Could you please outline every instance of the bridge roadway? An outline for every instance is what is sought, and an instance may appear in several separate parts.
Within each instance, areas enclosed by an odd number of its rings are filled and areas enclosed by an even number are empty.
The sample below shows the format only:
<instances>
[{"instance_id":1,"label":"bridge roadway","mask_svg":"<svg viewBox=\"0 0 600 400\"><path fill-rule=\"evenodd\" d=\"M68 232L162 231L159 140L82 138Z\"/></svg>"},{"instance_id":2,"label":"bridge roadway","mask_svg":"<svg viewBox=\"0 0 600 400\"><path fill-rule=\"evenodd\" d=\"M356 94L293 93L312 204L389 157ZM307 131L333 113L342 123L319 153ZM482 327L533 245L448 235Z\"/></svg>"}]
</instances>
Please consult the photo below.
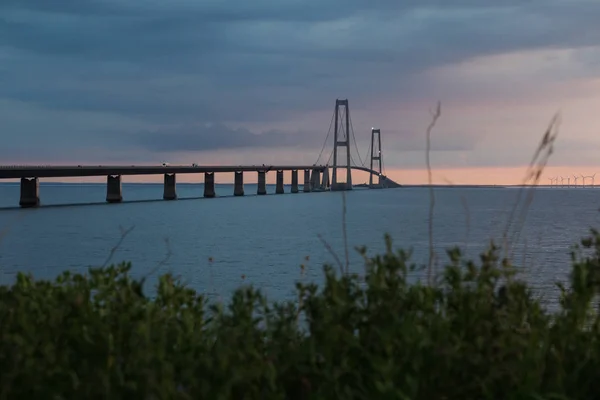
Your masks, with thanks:
<instances>
[{"instance_id":1,"label":"bridge roadway","mask_svg":"<svg viewBox=\"0 0 600 400\"><path fill-rule=\"evenodd\" d=\"M298 171L304 171L303 192L334 190L351 190L353 185L339 184L334 186L329 183L329 166L317 165L308 166L304 165L200 166L172 166L168 165L152 166L78 166L0 166L0 179L21 179L20 199L19 203L21 207L35 207L40 204L39 185L39 178L106 176L107 180L107 190L106 201L110 203L120 203L123 199L121 177L129 175L164 175L164 185L163 200L177 200L176 183L176 174L185 174L204 173L204 197L216 197L214 173L234 173L234 196L244 196L244 172L258 172L257 195L266 195L266 173L270 171L276 171L276 194L284 194L284 171L291 171L291 193L299 193L299 186ZM383 175L366 167L351 166L351 169L364 171L379 176L379 184L369 188L394 188L400 186Z\"/></svg>"},{"instance_id":2,"label":"bridge roadway","mask_svg":"<svg viewBox=\"0 0 600 400\"><path fill-rule=\"evenodd\" d=\"M98 176L141 175L180 174L207 173L212 173L274 171L315 170L321 172L327 167L322 165L318 166L270 165L234 166L138 166L130 165L132 166L13 166L0 166L0 179L31 178L81 177Z\"/></svg>"}]
</instances>

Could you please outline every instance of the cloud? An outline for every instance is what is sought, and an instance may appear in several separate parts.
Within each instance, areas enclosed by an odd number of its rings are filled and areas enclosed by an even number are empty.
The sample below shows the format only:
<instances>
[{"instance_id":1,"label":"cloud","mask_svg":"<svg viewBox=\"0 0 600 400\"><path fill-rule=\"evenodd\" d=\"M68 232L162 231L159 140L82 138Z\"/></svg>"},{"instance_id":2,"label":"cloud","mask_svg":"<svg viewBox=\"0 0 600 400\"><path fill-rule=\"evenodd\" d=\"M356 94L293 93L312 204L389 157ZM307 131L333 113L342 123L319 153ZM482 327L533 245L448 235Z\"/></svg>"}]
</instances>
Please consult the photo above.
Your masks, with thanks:
<instances>
[{"instance_id":1,"label":"cloud","mask_svg":"<svg viewBox=\"0 0 600 400\"><path fill-rule=\"evenodd\" d=\"M172 127L161 129L139 132L129 137L129 143L135 147L140 147L156 152L178 152L201 151L210 151L228 149L266 148L282 148L307 147L312 148L315 142L322 139L313 133L305 132L289 133L285 132L271 131L256 133L244 128L232 128L220 123L196 126Z\"/></svg>"},{"instance_id":2,"label":"cloud","mask_svg":"<svg viewBox=\"0 0 600 400\"><path fill-rule=\"evenodd\" d=\"M598 77L598 52L592 47L600 42L600 31L595 16L600 14L599 1L528 0L496 2L476 0L366 1L353 0L205 1L176 0L165 3L147 0L116 1L40 0L0 2L0 94L7 107L26 107L48 116L45 120L36 116L27 122L11 120L10 128L22 139L51 134L57 144L55 153L68 158L73 152L72 136L78 137L77 149L109 147L119 138L131 154L148 152L278 147L320 149L334 98L350 98L361 150L368 141L369 120L379 122L386 133L385 142L390 152L422 151L427 114L416 117L414 112L384 111L385 105L421 107L432 104L441 93L448 101L477 103L501 95L526 97L546 85L546 96L554 95L557 77L565 81ZM463 121L443 125L434 143L435 152L476 152L485 135ZM506 85L505 76L521 76L517 84ZM488 157L484 155L469 158L479 163ZM70 125L64 121L91 121Z\"/></svg>"}]
</instances>

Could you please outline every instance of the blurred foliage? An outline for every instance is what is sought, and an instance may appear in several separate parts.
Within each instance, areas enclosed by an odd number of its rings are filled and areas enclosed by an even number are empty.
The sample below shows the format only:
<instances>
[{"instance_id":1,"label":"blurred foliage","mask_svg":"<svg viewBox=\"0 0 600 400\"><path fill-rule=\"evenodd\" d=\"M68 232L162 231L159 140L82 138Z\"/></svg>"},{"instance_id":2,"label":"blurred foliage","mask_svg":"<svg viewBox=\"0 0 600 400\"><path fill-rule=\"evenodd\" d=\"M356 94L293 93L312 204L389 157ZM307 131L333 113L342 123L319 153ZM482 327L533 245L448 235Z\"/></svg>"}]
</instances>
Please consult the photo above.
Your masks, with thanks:
<instances>
[{"instance_id":1,"label":"blurred foliage","mask_svg":"<svg viewBox=\"0 0 600 400\"><path fill-rule=\"evenodd\" d=\"M417 269L405 251L393 251L391 240L387 237L387 251L371 259L365 255L366 269L363 276L338 273L326 265L324 285L297 283L295 301L269 303L260 291L246 285L238 289L227 304L212 303L168 274L159 278L156 297L143 294L143 281L129 277L130 264L90 270L86 275L64 273L53 282L36 280L21 273L13 285L0 287L0 399L97 399L461 399L592 399L600 365L600 320L594 303L599 286L600 237L596 231L573 249L569 284L560 285L559 310L549 313L507 260L499 259L499 249L491 245L478 262L464 260L459 249L448 250L448 262L432 285L409 283L407 278Z\"/></svg>"}]
</instances>

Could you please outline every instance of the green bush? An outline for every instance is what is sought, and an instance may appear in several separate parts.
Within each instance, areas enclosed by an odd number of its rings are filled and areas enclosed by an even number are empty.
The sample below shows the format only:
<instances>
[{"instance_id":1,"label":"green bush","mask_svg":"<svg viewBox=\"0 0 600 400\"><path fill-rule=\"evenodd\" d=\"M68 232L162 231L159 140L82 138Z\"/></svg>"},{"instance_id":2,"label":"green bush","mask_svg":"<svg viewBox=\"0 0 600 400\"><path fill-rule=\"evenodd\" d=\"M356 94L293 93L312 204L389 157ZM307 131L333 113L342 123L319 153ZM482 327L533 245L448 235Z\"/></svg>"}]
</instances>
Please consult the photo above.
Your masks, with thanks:
<instances>
[{"instance_id":1,"label":"green bush","mask_svg":"<svg viewBox=\"0 0 600 400\"><path fill-rule=\"evenodd\" d=\"M64 273L55 282L37 281L21 273L12 287L0 287L0 399L68 398L229 399L593 399L600 367L600 320L593 303L599 285L600 235L596 231L574 250L569 284L560 288L559 310L552 313L545 311L529 286L520 280L511 265L498 257L499 250L492 246L477 263L463 261L459 249L449 251L449 262L432 285L407 283L407 276L416 269L405 252L393 252L389 238L387 253L367 259L365 276L343 275L325 266L325 281L321 288L314 284L297 284L298 300L271 304L253 287L238 288L226 306L210 302L169 275L160 277L155 298L146 297L142 291L143 281L128 277L129 265L92 270L86 275Z\"/></svg>"}]
</instances>

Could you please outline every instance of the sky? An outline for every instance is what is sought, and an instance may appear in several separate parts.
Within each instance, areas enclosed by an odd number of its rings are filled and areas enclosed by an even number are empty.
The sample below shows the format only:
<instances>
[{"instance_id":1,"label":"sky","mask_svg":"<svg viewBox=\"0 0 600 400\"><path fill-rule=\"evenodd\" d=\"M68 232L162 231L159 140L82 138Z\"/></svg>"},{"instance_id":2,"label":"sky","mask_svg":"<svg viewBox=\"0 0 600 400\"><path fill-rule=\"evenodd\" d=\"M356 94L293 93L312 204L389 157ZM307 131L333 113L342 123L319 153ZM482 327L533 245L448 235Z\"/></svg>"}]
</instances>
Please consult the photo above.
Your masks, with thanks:
<instances>
[{"instance_id":1,"label":"sky","mask_svg":"<svg viewBox=\"0 0 600 400\"><path fill-rule=\"evenodd\" d=\"M316 163L328 131L336 99L348 99L357 148L352 148L354 160L366 161L372 127L381 128L386 173L400 183L425 183L425 132L438 99L443 112L432 133L431 159L435 183L519 183L536 147L555 112L561 112L560 133L543 181L554 175L591 175L600 170L600 11L598 0L418 0L204 0L127 0L1 0L0 5L0 164L154 164L158 163L215 165ZM334 141L330 135L324 154L330 154Z\"/></svg>"}]
</instances>

